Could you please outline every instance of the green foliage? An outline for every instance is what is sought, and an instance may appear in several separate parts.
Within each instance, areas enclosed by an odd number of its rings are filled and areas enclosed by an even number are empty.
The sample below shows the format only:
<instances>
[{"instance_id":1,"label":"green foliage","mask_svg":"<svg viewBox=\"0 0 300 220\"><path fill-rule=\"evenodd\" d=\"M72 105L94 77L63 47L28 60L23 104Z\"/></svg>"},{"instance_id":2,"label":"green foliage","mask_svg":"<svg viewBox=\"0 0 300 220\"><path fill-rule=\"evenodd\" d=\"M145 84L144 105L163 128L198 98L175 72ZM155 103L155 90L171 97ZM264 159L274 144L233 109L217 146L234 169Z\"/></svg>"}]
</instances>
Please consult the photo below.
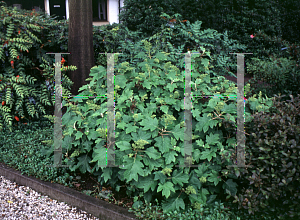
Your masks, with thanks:
<instances>
[{"instance_id":1,"label":"green foliage","mask_svg":"<svg viewBox=\"0 0 300 220\"><path fill-rule=\"evenodd\" d=\"M299 95L294 99L292 95L290 100L280 102L281 96L274 96L274 104L269 113L265 113L261 112L253 115L254 117L253 121L245 124L245 132L250 135L246 139L246 146L257 146L255 147L246 147L245 162L253 166L242 172L237 175L241 176L239 187L239 195L234 196L235 200L233 202L238 204L239 209L246 209L251 214L259 215L262 212L274 215L275 210L279 219L286 219L288 218L299 219L299 200L300 196L299 191L299 161L300 157L299 152L299 145L300 141L299 136L300 128ZM232 169L229 173L235 173Z\"/></svg>"},{"instance_id":2,"label":"green foliage","mask_svg":"<svg viewBox=\"0 0 300 220\"><path fill-rule=\"evenodd\" d=\"M201 58L206 58L201 62L211 62L211 67L214 71L210 73L214 75L234 75L233 72L228 71L230 66L232 69L236 68L236 55L227 56L230 53L236 52L247 49L244 45L239 44L235 41L228 38L227 33L221 34L211 29L200 31L201 25L200 20L193 24L188 21L185 22L177 22L171 27L164 27L162 26L160 31L154 35L145 40L154 41L155 45L161 44L164 51L172 53L170 56L172 64L176 64L179 69L184 71L184 62L180 62L178 66L176 61L184 56L177 53L181 51L185 53L188 51L194 50L201 53ZM132 64L134 61L132 54L135 44L139 41L133 41L127 40L128 33L126 34L125 41L120 39L119 47L115 50L123 52L119 56L121 61L126 61ZM194 68L201 71L203 70L198 68L199 59L193 57L191 58L196 60ZM162 13L161 15L161 19L166 18L167 20L172 18L168 14ZM178 14L174 15L176 20L180 21L182 17ZM126 59L122 59L125 55ZM130 59L127 58L130 54ZM132 36L131 39L135 39Z\"/></svg>"},{"instance_id":3,"label":"green foliage","mask_svg":"<svg viewBox=\"0 0 300 220\"><path fill-rule=\"evenodd\" d=\"M75 100L76 104L64 101L63 105L69 107L63 118L63 152L64 162L71 165L71 171L90 172L97 176L100 183L107 183L119 190L124 183L128 183L127 194L135 198L134 208L136 214L145 219L230 219L258 219L257 216L243 216L241 212L235 218L220 205L214 202L219 195L238 198L242 207L243 198L251 199L252 211L256 213L258 205L256 196L246 194L257 191L257 186L241 191L237 182L256 181L247 176L244 169L234 170L225 169L226 165L231 165L236 141L235 137L236 97L225 99L217 96L209 98L199 97L205 95L236 95L234 82L229 84L222 75L231 74L227 67L236 68L236 54L229 58L228 53L238 51L243 52L246 47L229 39L226 32L222 35L211 29L200 31L201 22L183 24L181 15L175 14L176 23L171 27L161 26L155 30L155 34L142 41L139 32L131 32L122 25L110 25L94 28L94 40L95 56L100 66L91 69L90 84L81 88L81 95L106 95L106 55L98 55L97 52L122 52L123 55L116 56L115 82L116 110L116 149L115 154L116 164L124 164L119 168L103 167L99 170L99 165L105 166L110 150L104 146L106 139L107 107L106 98L90 100ZM68 185L69 174L67 169L45 168L46 164L51 166L53 151L53 128L48 122L35 127L52 127L46 132L38 130L23 135L18 131L15 136L3 133L1 143L9 143L1 148L4 153L0 159L30 175ZM44 79L36 76L48 73L49 84L53 82L53 69L48 66L54 58L44 53L49 52L67 52L67 22L55 22L45 15L31 16L27 15L14 20L29 18L26 22L28 26L23 40L18 40L23 48L29 38L38 50L32 50L22 58L28 67L43 67L45 73L38 71L31 75L25 71L24 82L36 79L41 83ZM201 53L192 57L192 91L195 96L192 109L193 141L193 156L189 161L193 164L202 164L197 168L178 168L184 161L183 133L184 129L184 56L176 53L185 53L189 48ZM282 64L282 68L273 73L260 69L266 62L253 59L260 68L255 70L250 66L251 71L282 83L277 91L286 85L291 71L291 62L287 59L282 59L274 64ZM258 114L264 117L273 103L268 99L254 98L246 86L249 98L246 104L246 122L250 123ZM10 57L21 56L16 45L9 41L7 46ZM17 35L18 22L13 26L1 26L4 33ZM149 203L157 198L163 205L154 211ZM42 32L34 33L32 21L37 21L39 26L44 27ZM255 148L250 154L256 156L252 161L262 160L257 153L260 148ZM2 22L11 21L9 13L13 10L7 9L6 19L1 15ZM287 140L298 140L295 131L291 137L287 135ZM173 18L166 14L160 14L160 18L169 20ZM31 141L25 135L38 142L31 149ZM257 146L263 142L251 139ZM11 147L15 140L24 140L16 143L16 147ZM9 68L10 63L5 60L5 69ZM36 59L40 53L45 55L40 60ZM278 176L288 182L290 177ZM21 129L32 130L21 124ZM263 160L262 167L266 167L267 161ZM46 116L52 123L54 117ZM20 152L24 157L15 158ZM48 147L40 146L40 143L48 144ZM270 51L274 54L274 43ZM68 79L63 77L67 86ZM281 194L288 193L280 189ZM253 123L251 128L258 127ZM214 119L213 115L221 115ZM9 90L4 97L9 96ZM280 71L285 72L281 77ZM285 167L291 164L286 162ZM238 179L239 175L243 180ZM162 208L164 212L158 210Z\"/></svg>"},{"instance_id":4,"label":"green foliage","mask_svg":"<svg viewBox=\"0 0 300 220\"><path fill-rule=\"evenodd\" d=\"M243 44L248 45L251 41L250 35L255 34L260 30L264 30L269 36L281 36L281 15L277 1L255 1L253 5L249 1L235 0L237 1L225 0L220 0L218 3L210 1L205 2L201 2L201 7L195 7L195 11L200 11L204 29L205 28L212 28L222 33L226 30L228 30L228 34L231 39L234 39ZM248 50L242 52L253 52L255 57L261 57L260 53L252 48L248 48ZM265 45L262 43L257 45L262 51ZM192 18L191 21L195 21Z\"/></svg>"},{"instance_id":5,"label":"green foliage","mask_svg":"<svg viewBox=\"0 0 300 220\"><path fill-rule=\"evenodd\" d=\"M125 0L124 3L123 9L120 13L119 17L122 22L122 24L130 30L134 32L139 31L141 32L141 38L145 38L153 35L159 31L161 24L165 26L166 22L161 20L159 16L163 12L170 14L175 14L179 12L178 9L182 2L178 0L168 0L164 1L152 0Z\"/></svg>"},{"instance_id":6,"label":"green foliage","mask_svg":"<svg viewBox=\"0 0 300 220\"><path fill-rule=\"evenodd\" d=\"M0 157L0 161L11 167L21 171L21 174L26 174L30 176L33 176L45 181L54 181L61 184L72 187L69 182L68 184L67 177L68 177L67 168L63 168L47 167L53 165L53 160L45 157L40 151L42 149L53 139L53 123L47 120L40 119L40 122L28 122L28 125L20 125L12 131L14 132L9 132L9 129L4 127L2 131L0 131L1 152Z\"/></svg>"},{"instance_id":7,"label":"green foliage","mask_svg":"<svg viewBox=\"0 0 300 220\"><path fill-rule=\"evenodd\" d=\"M225 206L221 203L215 202L214 207L210 207L204 208L203 209L202 204L199 208L199 210L192 210L192 208L187 209L187 212L179 211L174 211L173 213L163 214L161 209L158 205L156 206L152 206L151 202L149 205L146 201L146 204L135 204L132 209L131 207L128 212L134 212L138 219L142 219L169 220L179 220L183 219L198 220L223 219L222 220L236 219L237 220L242 218L237 217L232 213L228 210L230 209L223 207Z\"/></svg>"},{"instance_id":8,"label":"green foliage","mask_svg":"<svg viewBox=\"0 0 300 220\"><path fill-rule=\"evenodd\" d=\"M252 91L252 95L261 91L269 96L280 93L288 95L290 94L297 95L297 88L300 86L291 83L293 80L297 82L297 78L295 70L291 71L292 63L288 63L273 74L272 78L281 78L281 71L285 72L282 77L288 79L285 84L278 85L270 90L268 87L264 86L257 87L257 80L266 81L266 77L260 74L261 70L256 72L252 71L258 65L251 60L253 57L261 59L261 62L268 62L268 66L273 64L268 61L274 56L290 59L291 58L298 63L293 64L295 68L300 67L299 58L299 46L290 43L280 38L285 34L281 29L284 27L283 23L285 19L286 8L282 8L281 3L274 1L264 1L260 2L248 1L238 1L234 2L225 0L220 1L208 1L199 3L194 1L185 1L181 3L176 2L170 3L170 6L163 11L172 14L180 13L180 16L162 16L159 12L159 7L162 3L154 2L144 2L134 6L131 1L127 2L130 6L123 11L124 15L124 19L123 25L131 30L137 30L137 25L148 27L145 23L149 20L151 16L153 26L151 34L160 30L158 22L160 18L164 18L164 22L160 23L162 29L167 25L174 29L186 19L192 23L201 19L203 29L214 29L224 34L228 32L228 38L237 40L243 45L248 45L244 48L238 49L238 52L250 52L254 55L245 55L246 69L246 73L257 76L251 83ZM198 49L199 45L193 40L178 42L177 38L172 36L172 43L175 48L184 44L184 53L187 48L194 49ZM232 75L236 70L236 55L232 55L234 61L234 65L223 65L217 66L213 63L214 68L218 68L222 66L227 68L216 71L221 75ZM151 4L156 4L155 9L151 10L151 14L143 13L138 15L142 20L132 20L134 15L140 6L148 8ZM220 48L224 49L224 45L217 45L221 42L214 38L217 50L211 52L215 54L221 54ZM144 36L149 36L150 32L145 31L145 29L138 29L145 33L149 33ZM218 57L225 57L229 54L224 53ZM276 84L272 79L269 84ZM283 91L287 88L293 88L288 91ZM251 34L255 38L250 38ZM283 51L282 48L288 48Z\"/></svg>"},{"instance_id":9,"label":"green foliage","mask_svg":"<svg viewBox=\"0 0 300 220\"><path fill-rule=\"evenodd\" d=\"M210 53L202 46L202 54L193 55L192 60L194 66L191 85L193 96L198 97L193 100L193 153L192 164L202 164L197 168L186 167L177 168L176 165L184 165L183 129L182 124L184 120L184 72L179 70L179 66L183 67L184 57L176 56L175 52L182 53L182 47L176 51L170 45L166 48L171 52L165 53L166 45L161 43L153 36L154 46L146 40L139 41L132 50L125 46L130 55L118 55L115 73L116 125L115 135L116 141L115 164L124 165L118 168L100 167L106 165L107 155L111 155L111 149L104 147L105 141L103 133L107 122L107 98L99 98L91 100L84 100L80 98L72 99L77 105L63 101L63 106L70 107L62 118L63 128L63 141L62 146L65 157L64 162L71 166L71 172L79 169L81 173L90 172L98 176L98 182L107 183L113 187L125 182L130 185L127 190L127 195L139 197L150 203L156 198L160 199L165 214L177 210L186 210L186 204L191 204L196 210L200 204L204 206L213 202L216 197L216 193L235 195L237 186L233 180L224 175L223 168L227 165L231 165L230 157L234 147L235 138L225 139L221 128L223 119L212 117L216 114L226 116L235 123L236 107L236 99L232 96L236 95L236 88L234 83L228 83L223 76L212 77L213 86L209 74L216 75L210 68L208 60L205 56L209 57ZM96 95L106 95L106 79L107 73L105 67L99 66L91 69L89 84L81 87L79 91L81 96ZM271 104L268 99L259 101L254 98L250 107L254 111L267 111ZM206 30L204 36L199 37L198 43L213 47L213 45L205 42L210 38L219 36L211 30ZM192 28L196 38L200 28L197 22ZM200 96L213 96L206 103ZM215 94L230 96L225 101ZM245 120L251 120L248 108ZM185 36L190 35L186 31L182 31ZM260 105L262 109L257 110L256 105ZM206 177L206 183L202 177ZM130 63L123 60L130 60ZM132 108L134 102L136 106Z\"/></svg>"},{"instance_id":10,"label":"green foliage","mask_svg":"<svg viewBox=\"0 0 300 220\"><path fill-rule=\"evenodd\" d=\"M127 28L122 25L114 23L112 25L94 26L93 31L93 42L95 54L95 64L100 65L107 67L107 58L106 54L99 54L102 53L121 53L122 51L117 49L120 45L120 42L125 41L137 41L137 36L142 32L130 32Z\"/></svg>"},{"instance_id":11,"label":"green foliage","mask_svg":"<svg viewBox=\"0 0 300 220\"><path fill-rule=\"evenodd\" d=\"M249 81L250 84L253 89L250 94L258 93L258 91L262 91L263 95L267 95L269 97L274 96L274 94L292 95L295 96L300 93L300 68L295 65L296 62L286 58L277 58L276 55L274 57L270 57L269 62L260 60L256 58L251 58L252 64L249 68L249 71L253 73L254 78ZM257 78L271 85L267 87L261 86L257 84Z\"/></svg>"},{"instance_id":12,"label":"green foliage","mask_svg":"<svg viewBox=\"0 0 300 220\"><path fill-rule=\"evenodd\" d=\"M283 1L278 3L280 3L280 7L284 9L281 15L283 21L282 22L282 37L292 43L300 42L300 40L299 36L300 32L299 28L300 24L299 14L300 2L296 0L292 0L288 1Z\"/></svg>"},{"instance_id":13,"label":"green foliage","mask_svg":"<svg viewBox=\"0 0 300 220\"><path fill-rule=\"evenodd\" d=\"M14 118L17 121L24 118L27 119L31 117L37 119L42 115L47 115L46 106L54 106L54 94L50 91L54 81L54 68L50 68L56 57L45 54L47 52L62 52L61 49L51 50L49 48L55 49L55 43L48 39L61 39L53 34L57 28L57 22L49 18L42 14L17 10L16 8L6 7L2 5L0 11L1 15L0 22L0 27L1 31L0 36L0 58L2 62L1 66L0 81L0 102L6 101L5 105L0 105L0 129L3 129L3 124L10 127L11 132ZM63 71L72 71L77 68L73 66L62 67L62 81L63 95L70 95L69 90L72 83L68 77L64 75Z\"/></svg>"}]
</instances>

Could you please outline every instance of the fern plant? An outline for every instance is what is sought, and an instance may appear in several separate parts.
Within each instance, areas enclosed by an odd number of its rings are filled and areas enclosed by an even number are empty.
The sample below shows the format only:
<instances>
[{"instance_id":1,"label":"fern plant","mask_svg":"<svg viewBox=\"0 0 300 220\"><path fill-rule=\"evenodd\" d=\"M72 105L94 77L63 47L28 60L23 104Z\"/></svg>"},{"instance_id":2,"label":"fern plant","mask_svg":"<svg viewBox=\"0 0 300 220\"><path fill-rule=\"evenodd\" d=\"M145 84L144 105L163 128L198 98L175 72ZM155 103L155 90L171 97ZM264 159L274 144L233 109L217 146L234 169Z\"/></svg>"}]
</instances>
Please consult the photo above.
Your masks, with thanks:
<instances>
[{"instance_id":1,"label":"fern plant","mask_svg":"<svg viewBox=\"0 0 300 220\"><path fill-rule=\"evenodd\" d=\"M46 42L40 39L44 34L44 30L50 30L56 24L49 25L50 20L44 17L45 15L34 13L28 14L24 10L20 11L15 8L8 7L2 5L0 11L0 46L0 59L2 63L0 71L0 100L2 104L0 107L0 130L5 125L12 129L13 120L18 122L21 119L30 117L39 119L41 115L46 114L46 106L54 106L54 95L49 85L53 85L55 76L54 69L50 67L54 60L54 56L50 57L46 52L56 52L54 51L46 51L42 49L44 45L52 42ZM72 83L68 77L63 73L66 71L72 71L77 68L74 66L62 66L62 81L63 95L70 95L69 90ZM39 71L28 71L36 68Z\"/></svg>"}]
</instances>

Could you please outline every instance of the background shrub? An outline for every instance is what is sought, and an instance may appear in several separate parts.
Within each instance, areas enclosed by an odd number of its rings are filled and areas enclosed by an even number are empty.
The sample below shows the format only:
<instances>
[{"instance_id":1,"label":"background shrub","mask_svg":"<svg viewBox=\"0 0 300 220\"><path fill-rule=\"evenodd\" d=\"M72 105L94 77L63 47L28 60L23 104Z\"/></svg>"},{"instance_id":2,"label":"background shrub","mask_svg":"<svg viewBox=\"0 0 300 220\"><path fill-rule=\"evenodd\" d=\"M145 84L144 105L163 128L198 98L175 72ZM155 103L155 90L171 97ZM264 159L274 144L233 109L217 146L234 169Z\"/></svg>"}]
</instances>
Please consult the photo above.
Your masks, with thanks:
<instances>
[{"instance_id":1,"label":"background shrub","mask_svg":"<svg viewBox=\"0 0 300 220\"><path fill-rule=\"evenodd\" d=\"M279 217L279 219L285 219L290 218L295 219L299 219L299 173L296 172L299 168L300 155L299 146L300 140L298 135L300 131L299 111L300 107L299 102L299 95L294 99L292 95L288 101L281 101L281 96L276 96L272 98L274 104L268 113L264 112L253 114L253 120L245 123L246 143L246 149L245 160L246 164L253 166L239 173L234 173L238 178L238 192L233 202L238 204L239 209L248 210L249 214L257 216L261 213L268 213L268 215ZM232 129L229 134L234 135L235 133ZM248 105L246 102L246 109Z\"/></svg>"}]
</instances>

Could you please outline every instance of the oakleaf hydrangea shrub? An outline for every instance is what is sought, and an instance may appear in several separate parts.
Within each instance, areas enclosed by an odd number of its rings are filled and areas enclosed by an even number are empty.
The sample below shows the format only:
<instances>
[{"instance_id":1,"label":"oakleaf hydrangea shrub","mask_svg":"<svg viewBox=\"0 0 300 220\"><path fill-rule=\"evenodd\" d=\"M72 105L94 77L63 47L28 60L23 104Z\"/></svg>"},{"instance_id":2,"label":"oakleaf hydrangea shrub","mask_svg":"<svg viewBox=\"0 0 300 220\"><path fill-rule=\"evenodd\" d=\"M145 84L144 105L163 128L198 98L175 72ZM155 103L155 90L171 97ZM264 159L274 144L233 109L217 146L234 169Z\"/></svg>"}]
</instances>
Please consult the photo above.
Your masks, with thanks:
<instances>
[{"instance_id":1,"label":"oakleaf hydrangea shrub","mask_svg":"<svg viewBox=\"0 0 300 220\"><path fill-rule=\"evenodd\" d=\"M236 145L236 137L228 138L224 137L222 130L222 124L223 120L231 121L235 127L236 109L236 88L234 83L228 82L223 76L210 78L209 65L205 58L200 58L201 72L193 70L191 86L194 96L212 96L216 94L230 96L226 99L216 96L210 98L198 97L193 100L192 116L193 134L193 158L189 158L190 164L200 164L198 168L184 167L175 167L184 163L184 71L180 71L177 66L184 61L184 57L178 59L176 66L171 64L169 53L159 51L159 46L154 48L149 42L144 40L135 45L135 51L132 55L136 63L130 66L129 62L116 63L115 76L115 139L115 164L125 166L117 167L99 167L106 165L106 155L110 155L111 149L106 149L107 102L105 98L99 98L91 100L84 100L80 98L72 99L77 105L63 101L63 106L70 107L62 118L63 128L63 162L70 166L71 172L79 169L81 173L90 172L97 176L100 183L106 182L118 191L121 185L128 184L127 194L136 198L137 203L142 200L149 202L158 197L162 203L162 207L165 213L186 208L185 204L191 204L193 208L197 209L204 205L212 203L219 193L235 195L237 186L232 176L227 175L228 170L224 172L224 166L233 164L231 155ZM106 95L107 70L103 67L99 66L91 69L90 78L91 82L80 89L80 96L99 95ZM267 111L271 104L267 99L259 101L255 99L250 107L255 112L258 104L263 108L257 111ZM246 120L251 120L249 109L246 113ZM227 116L223 119L215 117L217 114Z\"/></svg>"},{"instance_id":2,"label":"oakleaf hydrangea shrub","mask_svg":"<svg viewBox=\"0 0 300 220\"><path fill-rule=\"evenodd\" d=\"M262 212L267 212L271 214L277 211L279 219L299 219L300 180L299 176L300 160L300 140L299 136L300 130L300 106L299 95L295 98L291 95L287 101L281 101L282 97L275 95L273 99L273 105L269 112L260 112L253 115L253 121L245 123L245 131L248 135L246 137L246 151L245 158L246 164L254 165L246 170L239 174L243 177L243 183L238 185L242 190L235 196L233 202L238 204L239 209L244 209L248 210L249 214L257 215Z\"/></svg>"},{"instance_id":3,"label":"oakleaf hydrangea shrub","mask_svg":"<svg viewBox=\"0 0 300 220\"><path fill-rule=\"evenodd\" d=\"M45 50L46 47L52 48L53 43L47 35L51 35L57 28L57 22L53 21L44 15L37 13L28 13L24 10L20 11L15 8L7 7L1 4L0 33L0 58L1 62L0 83L0 100L2 105L0 107L0 130L4 125L12 128L12 123L18 122L23 118L27 119L31 117L36 119L40 119L42 115L47 115L46 110L47 106L54 106L54 95L51 87L54 81L54 68L51 68L54 62L55 57L44 53L49 52L62 52L60 47L56 51L52 49ZM66 66L62 68L62 81L63 95L70 95L69 90L72 83L68 77L64 73L64 71L71 71L77 68L74 66Z\"/></svg>"}]
</instances>

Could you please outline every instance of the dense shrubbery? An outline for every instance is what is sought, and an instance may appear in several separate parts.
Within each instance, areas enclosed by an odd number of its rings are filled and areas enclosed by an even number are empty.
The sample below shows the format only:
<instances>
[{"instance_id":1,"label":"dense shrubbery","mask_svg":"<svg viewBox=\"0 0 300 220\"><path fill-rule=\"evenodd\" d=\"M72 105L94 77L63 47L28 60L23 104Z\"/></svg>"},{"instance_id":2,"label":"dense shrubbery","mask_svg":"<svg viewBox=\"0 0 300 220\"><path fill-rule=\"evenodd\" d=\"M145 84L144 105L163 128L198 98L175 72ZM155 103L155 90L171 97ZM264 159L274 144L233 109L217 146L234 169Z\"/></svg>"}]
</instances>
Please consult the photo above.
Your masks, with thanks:
<instances>
[{"instance_id":1,"label":"dense shrubbery","mask_svg":"<svg viewBox=\"0 0 300 220\"><path fill-rule=\"evenodd\" d=\"M142 196L148 203L157 197L163 204L163 210L167 211L191 207L201 210L201 204L212 205L217 195L236 196L240 199L239 205L244 206L244 197L253 202L253 206L249 206L253 212L257 211L257 202L253 195L245 196L245 190L256 191L255 187L238 190L235 181L244 183L251 178L241 169L241 176L239 180L236 169L228 171L223 168L230 162L223 157L234 149L235 138L225 139L230 132L235 137L234 98L226 103L220 98L202 99L193 101L193 135L193 162L205 164L197 169L187 168L180 170L174 166L183 160L183 144L179 134L183 129L183 87L184 55L176 55L176 52L186 53L188 49L200 51L201 56L192 55L193 71L192 88L198 88L194 93L200 95L213 95L218 91L221 95L225 92L233 93L234 83L228 84L221 76L231 74L236 68L236 55L228 56L229 52L245 52L246 47L228 39L226 34L222 35L211 29L200 31L201 21L191 25L189 21L184 21L180 15L175 15L177 22L171 27L161 26L155 36L145 38L156 46L152 48L145 40L145 47L141 46L141 37L138 37L138 32L131 32L123 25L108 25L94 28L94 43L96 63L106 67L107 55L98 55L98 52L119 52L124 54L118 56L118 64L115 70L116 80L116 121L116 158L119 164L126 164L124 168L98 168L97 164L105 164L105 138L106 116L100 117L105 111L105 101L101 100L79 102L74 112L70 107L63 118L64 130L64 154L70 155L69 159L65 157L65 162L73 165L71 169L83 172L92 172L97 175L100 183L106 182L118 189L123 182L131 183L127 193L135 198L135 208L144 203ZM0 86L33 74L41 88L46 88L44 81L46 72L49 85L53 84L53 69L45 67L55 59L45 52L67 52L68 27L66 21L57 23L44 15L32 15L32 20L26 20L24 15L11 19L18 12L2 7L0 28L8 35L1 35L4 46L1 51L4 62L3 67L5 79ZM278 63L274 61L271 65L278 64L283 65L274 72L263 68L264 60L253 60L253 65L249 66L249 71L260 79L265 78L277 84L273 91L260 89L270 97L277 92L297 94L297 86L292 84L291 74L298 78L299 71L293 70L296 64L289 60L287 56ZM99 66L91 70L90 84L81 88L82 95L100 95L105 94L106 69ZM246 123L251 119L259 116L255 115L250 116L250 108L254 112L259 110L259 107L265 107L259 117L265 117L271 104L270 100L250 98L246 103ZM165 136L164 140L173 144L163 142L155 126L149 130L146 125L152 120L171 131L170 138ZM230 114L231 122L211 118L211 123L201 125L204 119L212 117L214 110ZM154 146L139 142L136 132L140 134L151 133L152 137L148 139ZM22 71L22 65L17 56L21 56L28 68L42 67L45 71ZM20 45L13 42L12 36L19 36L18 26L24 31ZM136 111L141 111L133 116L130 112L132 105L130 98L136 100ZM266 56L272 54L277 59L274 39ZM200 218L199 213L195 214L177 215L178 219L183 218ZM211 218L226 219L227 214L216 214L211 211ZM151 79L148 74L155 78L157 74L162 74L156 85ZM257 146L261 143L255 135L250 144ZM263 34L258 33L252 40L254 46ZM160 18L163 22L173 18L163 13ZM40 149L52 157L53 148ZM255 148L247 153L255 156L259 149ZM26 40L34 42L32 50L26 44ZM14 59L17 70L11 67L10 58ZM40 176L53 171L45 169L38 174ZM65 74L62 85L70 85ZM286 136L289 141L294 139L297 147L297 137ZM167 57L158 52L166 51L171 54ZM14 54L14 48L21 49L22 53ZM253 89L246 97L250 97L256 93ZM146 123L143 117L148 114L150 118ZM36 167L27 172L36 172L40 169ZM144 217L153 218L146 210ZM15 25L6 27L4 22L9 22ZM32 91L30 83L24 90ZM261 45L272 41L265 38ZM289 91L284 91L285 85L290 85ZM23 53L26 48L30 51L29 55ZM255 123L262 124L261 119L256 119ZM269 162L265 160L260 165L264 166ZM18 86L13 85L18 96ZM220 134L218 138L211 136L216 133ZM128 124L120 123L120 118ZM297 116L289 117L296 121ZM158 111L149 110L150 106ZM41 33L37 27L43 27ZM74 121L78 126L74 130ZM162 82L165 90L161 91ZM253 123L249 128L256 128ZM13 77L18 73L19 79ZM150 117L151 112L157 116ZM41 59L45 55L46 62ZM212 160L214 165L207 163ZM133 171L136 167L140 172ZM179 71L178 75L171 73ZM48 96L54 95L48 91ZM175 118L177 122L170 123ZM211 148L211 153L205 148ZM53 174L52 179L58 178ZM139 139L146 138L146 134ZM5 51L10 54L6 57ZM51 146L51 141L46 142ZM260 153L261 157L267 156ZM282 194L287 193L282 189ZM207 75L201 75L204 71ZM152 85L152 91L148 91ZM273 126L268 124L266 128ZM156 181L151 185L155 177ZM265 195L259 195L261 199ZM225 128L226 122L229 127Z\"/></svg>"},{"instance_id":2,"label":"dense shrubbery","mask_svg":"<svg viewBox=\"0 0 300 220\"><path fill-rule=\"evenodd\" d=\"M54 63L54 57L46 54L46 52L61 52L60 38L58 36L60 27L56 21L43 14L35 13L33 10L30 14L25 11L18 11L16 8L6 7L2 5L0 11L1 15L0 22L0 44L2 45L0 49L0 58L2 62L1 67L0 80L0 91L1 95L0 99L2 104L0 108L0 130L4 124L12 129L12 122L17 122L24 118L28 120L30 116L39 120L41 116L47 114L45 106L54 106L54 94L50 91L54 81L54 68L49 67ZM64 71L69 70L73 70L77 67L71 66L62 68L62 81L63 95L70 95L69 90L72 83L66 75L64 75Z\"/></svg>"},{"instance_id":3,"label":"dense shrubbery","mask_svg":"<svg viewBox=\"0 0 300 220\"><path fill-rule=\"evenodd\" d=\"M183 66L184 57L180 58L176 53L182 52L183 48L176 50L171 46L167 46L155 37L150 38L155 47L146 41L137 42L134 47L124 46L124 52L130 53L130 62L123 62L128 60L129 56L120 59L115 71L116 123L116 164L124 164L126 167L114 168L108 167L100 169L98 165L104 165L106 161L106 151L110 159L110 149L105 147L105 128L107 120L106 111L107 104L105 99L83 101L76 99L80 104L74 106L63 102L63 106L71 106L63 117L63 154L67 156L64 161L71 166L72 171L79 169L82 173L89 172L96 174L100 183L107 183L117 189L124 182L131 185L127 188L128 196L136 198L136 205L144 200L150 203L155 197L162 201L163 212L169 212L174 210L185 209L185 204L191 204L196 209L200 208L201 204L212 203L216 197L215 193L236 194L236 186L233 180L234 176L227 177L221 169L231 161L225 155L234 149L234 139L225 140L222 130L222 120L213 118L214 110L227 114L234 127L236 108L228 102L235 102L235 98L230 98L226 101L221 100L221 96L208 99L202 97L196 98L193 102L193 135L193 158L190 162L203 164L197 169L186 168L178 169L174 166L184 163L183 144L184 111L183 100L183 72L176 66ZM192 91L195 96L219 94L229 96L234 94L236 88L233 83L228 85L226 81L211 69L207 57L211 57L203 45L201 54L195 55L192 83ZM99 94L103 95L106 91L106 69L100 66L91 70L90 84L82 87L80 95L85 96ZM214 45L209 43L209 39L218 39L221 35L211 30L202 31L205 35L201 36L199 31L200 22L190 26L190 31L196 41L214 49ZM250 107L255 112L259 103L266 111L272 103L267 99L259 101L254 98ZM157 35L171 35L176 32L171 29L166 29ZM232 43L224 36L224 46ZM186 36L190 35L187 31L181 29L182 35ZM166 49L170 50L170 57L163 53ZM166 136L162 138L167 129L170 137ZM131 108L134 102L136 107ZM74 128L74 123L79 126ZM198 136L201 140L195 140Z\"/></svg>"},{"instance_id":4,"label":"dense shrubbery","mask_svg":"<svg viewBox=\"0 0 300 220\"><path fill-rule=\"evenodd\" d=\"M244 172L240 172L241 178L236 181L240 182L239 187L239 195L235 196L235 200L240 208L248 209L249 213L266 212L270 214L275 211L281 214L277 214L280 219L287 219L287 214L295 219L299 219L300 183L299 175L300 147L300 140L299 136L300 130L300 104L299 95L296 98L290 97L290 100L282 101L280 97L274 97L274 104L269 113L263 112L254 115L253 121L245 123L246 141L246 155L245 160L247 164L254 166L249 168ZM233 136L234 131L230 132Z\"/></svg>"}]
</instances>

